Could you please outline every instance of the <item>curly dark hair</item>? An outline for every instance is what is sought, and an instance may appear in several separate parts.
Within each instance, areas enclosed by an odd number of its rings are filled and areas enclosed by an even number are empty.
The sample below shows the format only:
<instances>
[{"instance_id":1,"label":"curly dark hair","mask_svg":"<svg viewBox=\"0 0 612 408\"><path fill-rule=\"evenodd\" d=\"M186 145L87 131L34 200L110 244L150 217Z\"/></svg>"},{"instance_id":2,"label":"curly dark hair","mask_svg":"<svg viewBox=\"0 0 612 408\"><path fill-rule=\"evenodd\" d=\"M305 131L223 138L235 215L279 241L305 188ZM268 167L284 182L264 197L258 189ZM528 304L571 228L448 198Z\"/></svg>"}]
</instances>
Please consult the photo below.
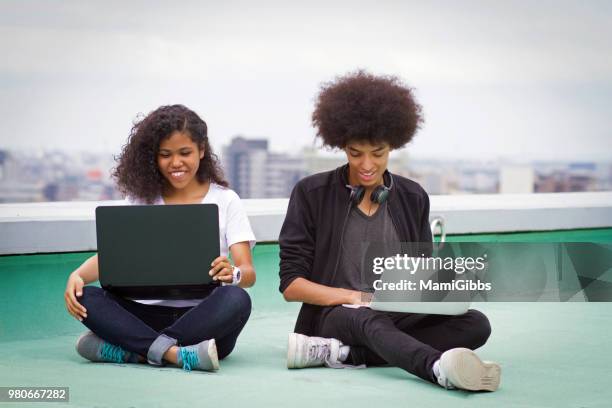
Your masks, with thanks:
<instances>
[{"instance_id":1,"label":"curly dark hair","mask_svg":"<svg viewBox=\"0 0 612 408\"><path fill-rule=\"evenodd\" d=\"M200 162L196 177L199 182L212 181L227 188L228 184L224 177L217 157L212 151L207 134L207 125L196 113L182 105L169 105L159 107L141 120L134 123L127 142L123 147L121 154L115 159L118 163L112 174L121 193L140 200L150 204L161 194L167 182L158 168L157 159L160 142L165 139L170 137L175 131L184 132L189 135L193 142L204 148L205 153Z\"/></svg>"},{"instance_id":2,"label":"curly dark hair","mask_svg":"<svg viewBox=\"0 0 612 408\"><path fill-rule=\"evenodd\" d=\"M388 143L392 149L399 148L410 142L424 120L421 107L414 98L413 89L407 86L396 76L378 76L359 70L323 84L315 103L315 107L312 117L312 123L324 144L333 148L345 148L347 144L356 141L366 141L372 144Z\"/></svg>"}]
</instances>

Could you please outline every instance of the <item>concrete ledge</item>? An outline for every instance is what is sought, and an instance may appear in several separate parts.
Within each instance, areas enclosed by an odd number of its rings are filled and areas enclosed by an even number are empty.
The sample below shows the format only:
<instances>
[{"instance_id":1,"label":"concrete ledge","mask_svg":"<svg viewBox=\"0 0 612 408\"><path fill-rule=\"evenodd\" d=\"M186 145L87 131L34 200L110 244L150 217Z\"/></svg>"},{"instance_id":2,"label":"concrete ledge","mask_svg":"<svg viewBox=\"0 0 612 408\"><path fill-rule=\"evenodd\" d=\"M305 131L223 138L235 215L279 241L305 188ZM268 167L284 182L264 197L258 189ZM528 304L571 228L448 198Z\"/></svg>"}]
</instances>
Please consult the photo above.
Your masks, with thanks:
<instances>
[{"instance_id":1,"label":"concrete ledge","mask_svg":"<svg viewBox=\"0 0 612 408\"><path fill-rule=\"evenodd\" d=\"M467 195L431 196L431 218L440 217L444 219L446 234L520 232L612 227L612 192L591 193L567 193L511 195ZM68 202L9 204L0 204L0 254L18 254L87 251L96 250L95 208L100 205L117 205L122 201L105 201L101 202ZM263 242L276 241L285 216L288 199L245 199L243 202L258 241Z\"/></svg>"}]
</instances>

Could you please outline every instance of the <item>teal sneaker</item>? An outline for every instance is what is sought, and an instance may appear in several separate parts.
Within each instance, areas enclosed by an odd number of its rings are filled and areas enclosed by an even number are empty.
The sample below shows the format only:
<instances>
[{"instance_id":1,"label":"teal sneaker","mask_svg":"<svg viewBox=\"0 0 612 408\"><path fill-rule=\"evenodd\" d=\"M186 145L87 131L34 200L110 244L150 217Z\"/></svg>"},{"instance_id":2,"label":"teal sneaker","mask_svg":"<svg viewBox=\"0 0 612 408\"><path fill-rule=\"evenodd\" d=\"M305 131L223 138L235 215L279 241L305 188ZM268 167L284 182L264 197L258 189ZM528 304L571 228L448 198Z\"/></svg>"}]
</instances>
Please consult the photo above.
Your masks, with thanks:
<instances>
[{"instance_id":1,"label":"teal sneaker","mask_svg":"<svg viewBox=\"0 0 612 408\"><path fill-rule=\"evenodd\" d=\"M219 363L215 339L210 339L191 346L180 347L177 356L177 361L179 366L182 366L185 371L197 370L210 371L217 371L219 368Z\"/></svg>"},{"instance_id":2,"label":"teal sneaker","mask_svg":"<svg viewBox=\"0 0 612 408\"><path fill-rule=\"evenodd\" d=\"M76 343L76 352L84 358L93 362L101 362L124 363L132 360L136 357L131 353L122 349L121 347L108 343L100 338L92 332L88 331L79 337Z\"/></svg>"}]
</instances>

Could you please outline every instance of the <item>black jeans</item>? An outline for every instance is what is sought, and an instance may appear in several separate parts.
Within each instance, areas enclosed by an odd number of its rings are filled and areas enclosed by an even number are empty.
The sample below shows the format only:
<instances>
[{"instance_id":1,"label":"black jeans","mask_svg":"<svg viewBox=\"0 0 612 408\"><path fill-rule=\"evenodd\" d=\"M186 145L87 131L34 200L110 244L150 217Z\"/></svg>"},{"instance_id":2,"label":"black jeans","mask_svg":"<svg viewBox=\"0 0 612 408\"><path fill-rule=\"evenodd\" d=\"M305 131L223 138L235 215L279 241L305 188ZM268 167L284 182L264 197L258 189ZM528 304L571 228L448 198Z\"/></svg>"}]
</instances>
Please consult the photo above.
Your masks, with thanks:
<instances>
[{"instance_id":1,"label":"black jeans","mask_svg":"<svg viewBox=\"0 0 612 408\"><path fill-rule=\"evenodd\" d=\"M82 323L98 336L106 341L143 356L147 356L150 346L160 337L176 340L172 343L181 346L192 345L208 339L215 338L219 359L225 358L233 350L238 336L248 320L251 310L251 299L244 289L234 286L221 286L216 288L200 303L193 307L172 307L141 304L112 294L98 287L86 286L79 301L87 310L87 316Z\"/></svg>"},{"instance_id":2,"label":"black jeans","mask_svg":"<svg viewBox=\"0 0 612 408\"><path fill-rule=\"evenodd\" d=\"M318 335L327 338L334 338L351 347L349 362L356 365L363 364L373 366L390 364L401 368L428 381L434 381L432 366L444 351L458 347L465 347L473 350L483 345L491 334L491 328L487 317L479 311L471 309L464 314L454 316L399 313L374 311L368 308L353 309L339 306L325 310L318 328Z\"/></svg>"}]
</instances>

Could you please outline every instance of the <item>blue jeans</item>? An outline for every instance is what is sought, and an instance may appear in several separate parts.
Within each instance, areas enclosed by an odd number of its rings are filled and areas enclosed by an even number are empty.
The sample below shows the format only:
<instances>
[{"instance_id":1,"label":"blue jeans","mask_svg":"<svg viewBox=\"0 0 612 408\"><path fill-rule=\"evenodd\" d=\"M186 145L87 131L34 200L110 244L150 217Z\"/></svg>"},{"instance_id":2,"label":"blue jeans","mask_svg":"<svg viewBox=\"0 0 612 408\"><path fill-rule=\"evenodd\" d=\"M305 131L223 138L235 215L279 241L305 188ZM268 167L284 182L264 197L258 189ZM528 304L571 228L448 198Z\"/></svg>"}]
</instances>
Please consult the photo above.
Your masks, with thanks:
<instances>
[{"instance_id":1,"label":"blue jeans","mask_svg":"<svg viewBox=\"0 0 612 408\"><path fill-rule=\"evenodd\" d=\"M161 364L162 355L173 345L183 346L192 345L208 339L215 339L219 358L222 359L232 352L238 336L249 318L251 310L251 299L244 289L234 286L221 286L214 288L202 302L193 307L172 307L142 304L115 295L98 287L86 286L79 301L87 310L87 316L82 323L102 339L126 350L147 358L151 364Z\"/></svg>"}]
</instances>

